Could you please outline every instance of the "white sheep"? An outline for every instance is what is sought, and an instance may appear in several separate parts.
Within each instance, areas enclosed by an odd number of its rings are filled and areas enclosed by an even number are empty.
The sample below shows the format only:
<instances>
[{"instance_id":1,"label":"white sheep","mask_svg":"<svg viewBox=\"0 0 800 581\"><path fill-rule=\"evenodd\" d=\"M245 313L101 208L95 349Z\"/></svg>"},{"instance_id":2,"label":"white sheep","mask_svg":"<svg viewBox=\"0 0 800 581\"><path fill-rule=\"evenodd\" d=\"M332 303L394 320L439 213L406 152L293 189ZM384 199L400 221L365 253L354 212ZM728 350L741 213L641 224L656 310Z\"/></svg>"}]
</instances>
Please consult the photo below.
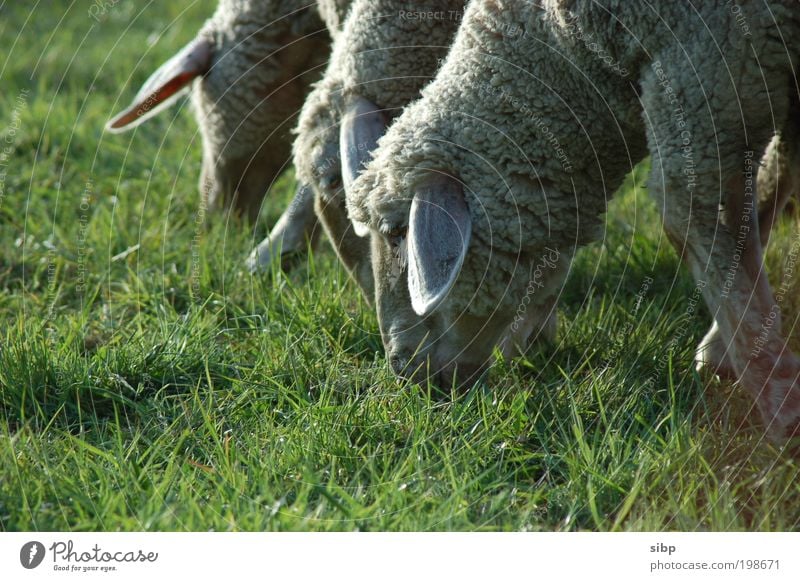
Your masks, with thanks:
<instances>
[{"instance_id":1,"label":"white sheep","mask_svg":"<svg viewBox=\"0 0 800 581\"><path fill-rule=\"evenodd\" d=\"M687 263L715 323L698 350L698 365L714 370L726 366L753 397L771 434L779 441L800 429L800 359L789 350L780 332L780 313L763 270L754 172L772 137L778 133L792 161L797 162L800 110L794 64L799 63L800 14L791 0L738 3L606 2L472 0L445 64L419 100L407 107L379 143L372 160L347 194L350 218L371 233L378 316L387 356L396 372L413 378L426 373L442 383L471 381L485 368L496 345L522 344L551 320L556 298L576 249L601 235L606 204L631 168L649 153L653 164L649 188L661 211L667 236ZM773 215L781 208L787 191L765 176L777 198L769 202ZM526 319L515 319L522 301L527 302ZM771 225L771 216L761 216L765 229Z\"/></svg>"},{"instance_id":2,"label":"white sheep","mask_svg":"<svg viewBox=\"0 0 800 581\"><path fill-rule=\"evenodd\" d=\"M312 82L318 78L327 59L330 39L313 0L220 0L216 10L194 39L149 78L128 108L110 121L106 129L115 132L129 129L162 111L193 86L192 100L203 140L203 162L200 183L201 194L210 208L223 204L255 219L265 193L287 165L292 141L291 128ZM301 187L290 212L295 222L304 226L289 233L294 236L288 247L304 244L303 233L314 227L313 206ZM343 0L324 0L321 7L325 20L338 21L337 11Z\"/></svg>"},{"instance_id":3,"label":"white sheep","mask_svg":"<svg viewBox=\"0 0 800 581\"><path fill-rule=\"evenodd\" d=\"M341 34L336 34L329 66L307 100L300 115L294 149L294 160L298 182L309 185L315 194L317 214L342 261L361 286L368 299L372 299L372 277L368 243L354 235L346 213L345 191L369 157L378 137L407 104L419 96L419 91L434 75L449 48L463 13L464 0L443 0L429 5L428 10L409 9L408 2L394 0L354 0ZM272 235L255 249L248 260L250 270L264 269L274 257L274 240Z\"/></svg>"}]
</instances>

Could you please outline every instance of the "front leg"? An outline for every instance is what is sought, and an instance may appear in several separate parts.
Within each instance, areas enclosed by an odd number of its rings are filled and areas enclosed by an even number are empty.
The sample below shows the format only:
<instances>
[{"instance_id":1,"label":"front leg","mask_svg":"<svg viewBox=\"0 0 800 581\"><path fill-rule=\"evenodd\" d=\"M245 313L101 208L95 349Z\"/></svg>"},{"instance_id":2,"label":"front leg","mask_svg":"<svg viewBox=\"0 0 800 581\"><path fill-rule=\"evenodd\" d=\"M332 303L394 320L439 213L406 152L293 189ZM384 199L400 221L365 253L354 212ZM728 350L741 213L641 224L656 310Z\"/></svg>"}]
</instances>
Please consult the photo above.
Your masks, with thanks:
<instances>
[{"instance_id":1,"label":"front leg","mask_svg":"<svg viewBox=\"0 0 800 581\"><path fill-rule=\"evenodd\" d=\"M372 305L374 298L374 280L372 268L369 239L357 236L348 217L345 202L345 191L340 189L331 195L316 195L314 203L317 217L324 228L339 258L346 268L348 272L358 284L366 300Z\"/></svg>"},{"instance_id":2,"label":"front leg","mask_svg":"<svg viewBox=\"0 0 800 581\"><path fill-rule=\"evenodd\" d=\"M800 359L791 351L781 333L780 309L774 296L764 268L760 223L772 224L759 218L758 180L753 178L774 134L795 124L794 85L784 86L777 80L769 87L775 95L760 91L766 74L779 80L781 65L766 73L760 66L743 67L734 78L710 57L702 70L709 74L696 76L686 59L686 54L704 54L699 40L695 46L665 48L641 78L641 100L647 125L652 172L648 190L656 199L668 238L692 272L715 324L698 353L699 361L708 361L708 345L720 340L723 347L716 352L727 358L728 368L753 400L771 437L779 443L800 433ZM776 210L787 193L775 187ZM785 104L786 108L772 106L773 101ZM784 91L785 100L776 99ZM795 132L785 137L797 139Z\"/></svg>"},{"instance_id":3,"label":"front leg","mask_svg":"<svg viewBox=\"0 0 800 581\"><path fill-rule=\"evenodd\" d=\"M296 194L269 234L251 253L245 263L247 270L251 273L266 272L274 261L279 260L283 269L288 268L292 258L305 253L308 242L313 246L318 242L319 232L314 206L314 195L311 187L299 185Z\"/></svg>"},{"instance_id":4,"label":"front leg","mask_svg":"<svg viewBox=\"0 0 800 581\"><path fill-rule=\"evenodd\" d=\"M794 103L782 130L775 135L769 145L758 169L757 176L759 236L762 248L766 247L771 231L790 198L800 195L800 141L797 137L800 133L800 106ZM729 345L725 344L719 333L719 326L715 323L705 337L697 353L697 371L707 370L725 379L735 379L736 375L727 352Z\"/></svg>"},{"instance_id":5,"label":"front leg","mask_svg":"<svg viewBox=\"0 0 800 581\"><path fill-rule=\"evenodd\" d=\"M724 181L728 219L726 224L717 223L718 213L699 195L689 204L664 201L664 226L671 240L682 254L694 277L703 287L704 299L714 318L714 325L698 350L698 361L707 360L707 349L710 337L726 347L729 366L728 370L754 399L767 429L773 439L779 442L798 434L800 427L800 358L793 354L781 334L780 311L764 271L756 211L743 211L746 189L742 175L737 175ZM663 183L677 191L678 183L666 177Z\"/></svg>"}]
</instances>

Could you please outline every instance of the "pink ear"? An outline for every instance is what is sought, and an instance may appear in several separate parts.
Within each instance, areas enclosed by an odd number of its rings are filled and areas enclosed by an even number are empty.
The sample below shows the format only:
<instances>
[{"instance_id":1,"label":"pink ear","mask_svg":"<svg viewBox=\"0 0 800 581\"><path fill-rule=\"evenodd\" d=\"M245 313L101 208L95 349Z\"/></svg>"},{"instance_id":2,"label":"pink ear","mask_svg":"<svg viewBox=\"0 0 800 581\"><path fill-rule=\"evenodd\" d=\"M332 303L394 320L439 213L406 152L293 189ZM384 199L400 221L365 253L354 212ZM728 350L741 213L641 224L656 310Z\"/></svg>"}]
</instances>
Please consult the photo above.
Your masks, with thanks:
<instances>
[{"instance_id":1,"label":"pink ear","mask_svg":"<svg viewBox=\"0 0 800 581\"><path fill-rule=\"evenodd\" d=\"M383 113L375 104L362 97L355 97L348 105L343 115L340 130L340 148L343 184L346 192L355 180L360 172L371 157L371 153L375 148L378 140L385 132L387 124Z\"/></svg>"},{"instance_id":2,"label":"pink ear","mask_svg":"<svg viewBox=\"0 0 800 581\"><path fill-rule=\"evenodd\" d=\"M106 129L112 132L122 132L138 125L173 103L189 87L194 79L206 73L210 67L213 48L210 41L205 39L195 39L187 45L178 53L160 67L150 76L136 96L130 106L107 123Z\"/></svg>"},{"instance_id":3,"label":"pink ear","mask_svg":"<svg viewBox=\"0 0 800 581\"><path fill-rule=\"evenodd\" d=\"M471 218L461 184L452 177L436 173L416 188L410 211L408 233L408 287L413 309L420 317L431 313L445 297L455 282L463 263L468 248L471 232Z\"/></svg>"}]
</instances>

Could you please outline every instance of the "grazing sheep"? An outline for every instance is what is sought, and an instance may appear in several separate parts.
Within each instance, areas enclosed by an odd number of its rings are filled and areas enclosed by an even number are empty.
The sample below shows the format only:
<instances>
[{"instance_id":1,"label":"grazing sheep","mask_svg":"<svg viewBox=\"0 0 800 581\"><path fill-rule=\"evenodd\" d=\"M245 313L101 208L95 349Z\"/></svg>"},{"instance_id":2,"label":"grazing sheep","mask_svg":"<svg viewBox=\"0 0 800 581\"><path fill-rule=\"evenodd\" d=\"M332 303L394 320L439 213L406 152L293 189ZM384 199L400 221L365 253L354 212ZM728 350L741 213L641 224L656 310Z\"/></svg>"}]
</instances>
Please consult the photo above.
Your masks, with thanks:
<instances>
[{"instance_id":1,"label":"grazing sheep","mask_svg":"<svg viewBox=\"0 0 800 581\"><path fill-rule=\"evenodd\" d=\"M795 74L799 55L800 16L791 0L742 1L734 6L704 3L548 0L538 4L517 0L472 0L445 64L419 100L407 107L379 143L372 160L347 194L351 220L370 231L377 308L383 340L394 371L407 377L426 372L439 382L469 382L487 366L494 346L523 346L527 336L547 326L575 249L600 236L606 204L631 168L649 153L653 162L649 188L661 212L667 236L686 262L715 321L697 353L698 365L712 369L726 366L753 397L770 432L779 441L800 429L800 360L787 347L780 330L780 313L763 270L756 189L764 186L773 212L761 222L767 229L786 197L775 170L754 180L759 161L776 133L766 163L774 169L783 143L790 163L796 163L800 111ZM519 304L526 304L527 319L516 317Z\"/></svg>"},{"instance_id":2,"label":"grazing sheep","mask_svg":"<svg viewBox=\"0 0 800 581\"><path fill-rule=\"evenodd\" d=\"M311 84L318 77L329 50L329 36L314 2L310 0L220 0L217 9L195 38L149 78L128 108L109 122L106 128L114 132L130 129L161 111L194 85L192 99L203 140L203 162L200 183L201 194L210 206L230 206L254 219L266 192L285 167L290 153L293 118L302 105ZM335 20L333 11L342 0L326 0L325 18ZM305 212L295 212L296 219L313 217L312 206L308 204ZM304 200L301 188L297 199Z\"/></svg>"},{"instance_id":3,"label":"grazing sheep","mask_svg":"<svg viewBox=\"0 0 800 581\"><path fill-rule=\"evenodd\" d=\"M294 150L296 173L299 182L308 184L315 193L317 214L333 243L341 260L359 283L368 299L372 299L372 277L368 243L354 235L346 214L345 191L357 174L389 122L398 115L404 106L419 96L420 89L432 78L446 54L463 14L464 0L442 0L430 5L427 11L410 10L407 2L395 0L354 0L342 33L336 36L328 69L307 100L300 115ZM247 263L251 270L264 269L274 256L272 235L253 251Z\"/></svg>"}]
</instances>

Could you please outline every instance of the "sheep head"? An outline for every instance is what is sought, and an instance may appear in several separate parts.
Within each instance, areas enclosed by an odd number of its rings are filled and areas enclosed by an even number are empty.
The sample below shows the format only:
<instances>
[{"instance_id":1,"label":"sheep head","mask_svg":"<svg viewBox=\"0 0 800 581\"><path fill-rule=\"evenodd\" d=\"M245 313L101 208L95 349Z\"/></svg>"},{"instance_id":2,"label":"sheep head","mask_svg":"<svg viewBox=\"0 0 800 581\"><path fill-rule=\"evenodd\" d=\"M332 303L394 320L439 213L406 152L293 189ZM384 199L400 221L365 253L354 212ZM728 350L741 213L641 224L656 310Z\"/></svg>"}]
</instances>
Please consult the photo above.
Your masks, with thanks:
<instances>
[{"instance_id":1,"label":"sheep head","mask_svg":"<svg viewBox=\"0 0 800 581\"><path fill-rule=\"evenodd\" d=\"M512 230L523 230L520 222L506 220L515 214L512 202L507 209L497 204L505 197L496 195L504 186L509 193L530 200L544 185L512 174L488 178L486 168L459 163L459 173L451 166L436 170L424 168L435 160L427 154L409 154L408 139L398 131L403 128L395 123L375 153L376 157L359 177L348 194L350 216L370 238L378 320L387 357L394 372L407 379L431 381L442 388L471 386L490 364L495 347L510 357L529 347L530 338L552 340L555 333L555 301L570 261L559 246L549 247L546 234L532 231L512 240L497 229L506 225ZM523 246L529 240L534 246Z\"/></svg>"},{"instance_id":2,"label":"sheep head","mask_svg":"<svg viewBox=\"0 0 800 581\"><path fill-rule=\"evenodd\" d=\"M271 185L288 164L291 148L291 128L294 116L301 107L310 83L318 76L318 67L327 55L328 35L313 7L298 11L289 3L276 3L272 14L263 14L263 5L254 2L251 10L261 10L253 14L222 1L217 11L195 38L150 76L129 106L106 125L110 132L119 132L131 129L162 111L190 90L203 141L203 158L200 181L201 193L209 206L229 208L253 218L257 217L261 201Z\"/></svg>"},{"instance_id":3,"label":"sheep head","mask_svg":"<svg viewBox=\"0 0 800 581\"><path fill-rule=\"evenodd\" d=\"M378 319L387 358L394 372L404 378L415 380L429 379L441 388L469 386L477 380L490 362L493 349L510 333L514 315L501 307L487 312L474 312L469 299L482 291L480 279L472 276L488 266L481 264L484 254L471 252L473 220L462 181L442 171L409 172L420 176L409 189L412 195L404 196L396 192L392 195L381 189L382 180L375 175L376 162L354 183L350 217L359 221L370 237ZM507 339L523 343L533 328L526 324Z\"/></svg>"}]
</instances>

